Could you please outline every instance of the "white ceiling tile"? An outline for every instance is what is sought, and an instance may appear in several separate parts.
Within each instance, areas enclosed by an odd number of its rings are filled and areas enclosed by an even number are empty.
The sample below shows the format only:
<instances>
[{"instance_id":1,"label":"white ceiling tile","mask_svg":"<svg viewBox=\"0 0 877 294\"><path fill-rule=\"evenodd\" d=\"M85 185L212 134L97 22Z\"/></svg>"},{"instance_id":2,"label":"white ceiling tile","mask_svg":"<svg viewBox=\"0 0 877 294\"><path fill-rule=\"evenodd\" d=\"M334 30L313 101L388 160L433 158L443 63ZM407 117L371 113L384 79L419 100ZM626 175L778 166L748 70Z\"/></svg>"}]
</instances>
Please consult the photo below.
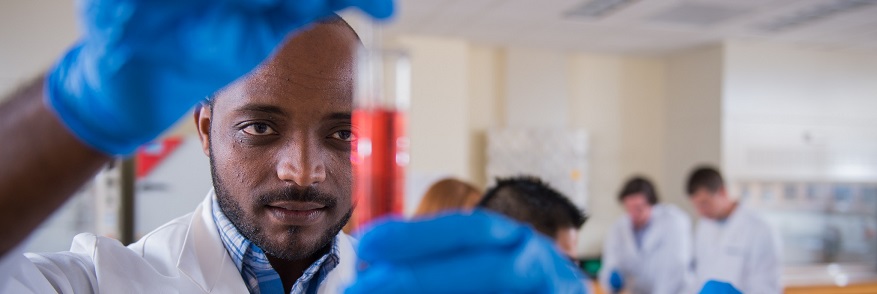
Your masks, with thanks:
<instances>
[{"instance_id":1,"label":"white ceiling tile","mask_svg":"<svg viewBox=\"0 0 877 294\"><path fill-rule=\"evenodd\" d=\"M415 0L406 0L404 1L397 1L397 12L394 17L392 25L396 30L408 32L415 32L423 28L424 24L424 20L432 19L441 9L441 4L449 0L433 0L429 1Z\"/></svg>"},{"instance_id":2,"label":"white ceiling tile","mask_svg":"<svg viewBox=\"0 0 877 294\"><path fill-rule=\"evenodd\" d=\"M456 0L454 1L447 1L447 5L443 7L442 11L436 14L436 16L426 21L426 26L432 31L446 33L451 33L459 29L467 26L473 19L477 19L483 16L490 8L503 0Z\"/></svg>"},{"instance_id":3,"label":"white ceiling tile","mask_svg":"<svg viewBox=\"0 0 877 294\"><path fill-rule=\"evenodd\" d=\"M877 8L852 12L784 32L770 33L757 30L758 26L818 5L839 0L640 0L621 8L599 19L572 19L565 16L566 11L589 0L401 0L398 25L389 31L459 37L482 43L503 44L526 44L542 47L611 50L622 52L650 53L678 49L723 39L750 38L824 46L871 47L877 38L870 31L876 31ZM713 26L694 26L663 23L650 20L655 16L680 3L729 7L739 13L725 21Z\"/></svg>"}]
</instances>

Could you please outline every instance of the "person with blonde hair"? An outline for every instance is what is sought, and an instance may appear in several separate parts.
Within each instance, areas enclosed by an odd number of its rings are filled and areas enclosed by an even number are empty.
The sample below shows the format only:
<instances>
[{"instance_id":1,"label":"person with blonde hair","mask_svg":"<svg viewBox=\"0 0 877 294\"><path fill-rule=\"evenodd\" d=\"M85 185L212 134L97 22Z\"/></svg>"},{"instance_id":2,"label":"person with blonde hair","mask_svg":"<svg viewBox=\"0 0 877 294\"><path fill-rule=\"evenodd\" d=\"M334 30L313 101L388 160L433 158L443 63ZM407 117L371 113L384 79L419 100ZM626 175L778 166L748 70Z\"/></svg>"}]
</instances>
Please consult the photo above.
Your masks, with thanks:
<instances>
[{"instance_id":1,"label":"person with blonde hair","mask_svg":"<svg viewBox=\"0 0 877 294\"><path fill-rule=\"evenodd\" d=\"M466 182L452 178L445 178L431 185L423 197L414 215L421 216L433 215L444 211L455 210L462 210L467 211L473 209L481 198L482 192L474 186Z\"/></svg>"}]
</instances>

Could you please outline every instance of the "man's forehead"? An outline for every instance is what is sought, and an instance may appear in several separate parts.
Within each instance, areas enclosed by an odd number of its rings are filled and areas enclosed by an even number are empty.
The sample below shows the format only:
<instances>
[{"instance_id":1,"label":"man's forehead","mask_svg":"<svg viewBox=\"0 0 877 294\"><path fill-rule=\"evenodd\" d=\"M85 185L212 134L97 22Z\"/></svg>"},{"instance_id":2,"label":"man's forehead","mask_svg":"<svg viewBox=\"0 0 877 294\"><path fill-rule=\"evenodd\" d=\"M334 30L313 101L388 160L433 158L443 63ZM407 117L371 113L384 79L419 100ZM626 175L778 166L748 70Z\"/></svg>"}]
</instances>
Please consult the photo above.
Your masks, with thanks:
<instances>
[{"instance_id":1,"label":"man's forehead","mask_svg":"<svg viewBox=\"0 0 877 294\"><path fill-rule=\"evenodd\" d=\"M338 83L331 85L324 83L309 83L305 81L288 78L280 76L269 75L256 79L250 79L231 85L220 93L214 102L218 111L237 111L251 109L255 106L259 106L264 109L268 106L288 112L299 111L318 112L322 111L329 112L352 112L352 82Z\"/></svg>"},{"instance_id":2,"label":"man's forehead","mask_svg":"<svg viewBox=\"0 0 877 294\"><path fill-rule=\"evenodd\" d=\"M218 100L231 100L230 106L234 108L251 103L270 104L280 106L288 104L300 104L308 102L308 107L313 108L320 106L310 102L316 102L335 109L351 109L354 81L355 56L358 46L358 42L354 34L348 29L338 24L328 24L319 24L291 38L279 48L275 55L270 58L252 72L221 91Z\"/></svg>"},{"instance_id":3,"label":"man's forehead","mask_svg":"<svg viewBox=\"0 0 877 294\"><path fill-rule=\"evenodd\" d=\"M352 73L355 66L354 61L360 46L357 36L350 28L338 23L320 23L306 30L295 34L280 46L272 57L267 60L258 70L266 73L311 75L317 77L323 77L340 72Z\"/></svg>"},{"instance_id":4,"label":"man's forehead","mask_svg":"<svg viewBox=\"0 0 877 294\"><path fill-rule=\"evenodd\" d=\"M352 91L354 83L354 73L352 68L337 67L333 68L313 69L309 69L291 64L266 64L266 66L260 68L252 73L241 81L243 85L248 91L259 92L273 92L306 91L310 90L317 91Z\"/></svg>"}]
</instances>

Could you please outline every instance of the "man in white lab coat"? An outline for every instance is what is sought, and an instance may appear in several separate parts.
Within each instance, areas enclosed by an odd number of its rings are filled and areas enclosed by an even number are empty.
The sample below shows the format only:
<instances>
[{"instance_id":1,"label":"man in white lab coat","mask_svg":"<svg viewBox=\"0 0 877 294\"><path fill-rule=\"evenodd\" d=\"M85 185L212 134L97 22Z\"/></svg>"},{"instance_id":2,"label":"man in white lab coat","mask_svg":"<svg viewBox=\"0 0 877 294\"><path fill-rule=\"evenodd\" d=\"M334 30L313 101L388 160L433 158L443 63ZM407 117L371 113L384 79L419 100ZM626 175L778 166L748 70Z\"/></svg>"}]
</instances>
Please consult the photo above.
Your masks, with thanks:
<instances>
[{"instance_id":1,"label":"man in white lab coat","mask_svg":"<svg viewBox=\"0 0 877 294\"><path fill-rule=\"evenodd\" d=\"M302 31L280 47L275 56L244 78L220 91L195 113L195 122L206 154L210 158L214 187L194 212L174 220L150 233L128 248L111 239L85 234L75 237L71 252L27 254L34 266L26 265L17 275L23 279L47 275L55 291L75 293L101 292L122 293L132 289L148 293L195 292L277 293L334 292L353 280L356 258L352 238L340 232L352 212L349 157L351 130L349 117L339 116L352 108L348 92L352 87L351 75L358 46L356 33L337 15ZM300 83L283 82L287 77L308 76L313 80L298 79Z\"/></svg>"},{"instance_id":2,"label":"man in white lab coat","mask_svg":"<svg viewBox=\"0 0 877 294\"><path fill-rule=\"evenodd\" d=\"M760 216L744 204L730 198L727 194L724 181L718 170L711 167L699 167L692 172L687 183L687 192L692 203L701 217L695 231L695 271L697 282L695 286L700 289L710 279L729 283L744 293L770 294L782 292L780 250L778 237L771 226Z\"/></svg>"},{"instance_id":3,"label":"man in white lab coat","mask_svg":"<svg viewBox=\"0 0 877 294\"><path fill-rule=\"evenodd\" d=\"M546 293L582 293L580 277L564 256L530 229L487 213L453 214L417 222L387 221L373 226L357 243L340 231L353 210L351 152L355 136L352 122L355 57L360 44L354 30L331 12L353 5L382 18L392 13L392 0L301 1L272 0L252 1L181 0L177 1L97 0L79 2L85 35L46 76L33 82L0 107L0 161L0 293L337 293L356 278L346 293L418 293L426 289L442 293L465 292L471 293L524 291ZM68 252L21 255L21 245L28 235L113 156L130 154L140 145L158 136L205 97L213 95L193 116L206 154L210 157L214 186L194 212L171 221L128 246L110 238L79 234ZM487 269L496 274L494 280L480 277Z\"/></svg>"},{"instance_id":4,"label":"man in white lab coat","mask_svg":"<svg viewBox=\"0 0 877 294\"><path fill-rule=\"evenodd\" d=\"M671 294L682 293L688 289L691 281L690 267L692 262L691 245L691 222L689 217L677 207L670 204L660 204L656 189L650 181L641 177L634 177L625 184L619 195L619 199L626 212L611 228L604 242L600 282L606 292L611 293L623 290L629 293L662 293Z\"/></svg>"}]
</instances>

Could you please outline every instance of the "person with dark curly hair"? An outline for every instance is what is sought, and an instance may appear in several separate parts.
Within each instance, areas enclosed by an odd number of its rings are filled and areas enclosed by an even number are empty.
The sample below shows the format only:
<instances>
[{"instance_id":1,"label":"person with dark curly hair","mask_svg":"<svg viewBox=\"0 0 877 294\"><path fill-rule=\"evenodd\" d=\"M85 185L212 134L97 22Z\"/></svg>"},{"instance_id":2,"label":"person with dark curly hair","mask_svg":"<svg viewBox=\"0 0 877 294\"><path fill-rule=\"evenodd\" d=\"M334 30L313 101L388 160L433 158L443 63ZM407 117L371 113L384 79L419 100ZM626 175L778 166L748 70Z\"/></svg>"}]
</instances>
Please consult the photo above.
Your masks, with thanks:
<instances>
[{"instance_id":1,"label":"person with dark curly hair","mask_svg":"<svg viewBox=\"0 0 877 294\"><path fill-rule=\"evenodd\" d=\"M576 249L578 237L578 230L583 226L588 216L565 196L538 178L526 176L512 178L498 179L496 184L486 192L484 198L479 202L478 207L494 211L531 226L537 231L554 240L560 249L572 259L577 258Z\"/></svg>"}]
</instances>

